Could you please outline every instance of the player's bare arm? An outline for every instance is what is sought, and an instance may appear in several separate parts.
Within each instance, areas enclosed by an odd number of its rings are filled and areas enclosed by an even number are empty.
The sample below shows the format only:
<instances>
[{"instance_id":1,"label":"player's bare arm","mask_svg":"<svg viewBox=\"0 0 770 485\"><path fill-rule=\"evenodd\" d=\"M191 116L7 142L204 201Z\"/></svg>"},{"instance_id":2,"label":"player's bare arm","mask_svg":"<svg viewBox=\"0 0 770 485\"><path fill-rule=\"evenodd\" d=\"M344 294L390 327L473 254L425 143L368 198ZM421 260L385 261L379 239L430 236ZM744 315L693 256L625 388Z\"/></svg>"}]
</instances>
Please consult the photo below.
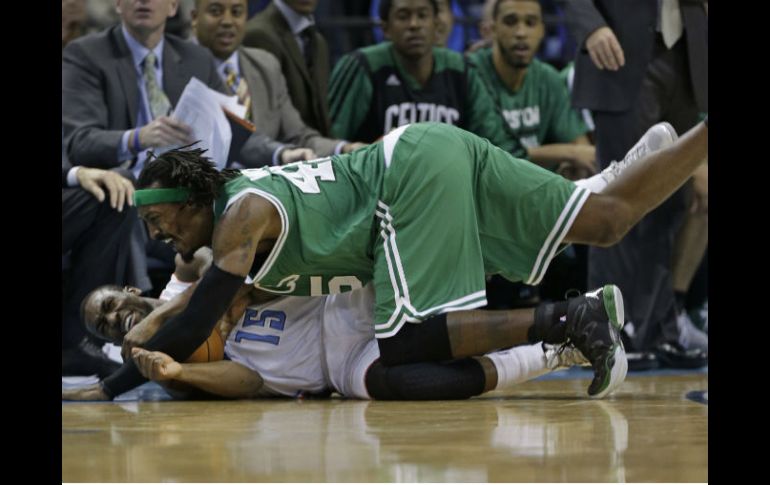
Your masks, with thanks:
<instances>
[{"instance_id":1,"label":"player's bare arm","mask_svg":"<svg viewBox=\"0 0 770 485\"><path fill-rule=\"evenodd\" d=\"M282 229L280 217L276 208L265 199L257 195L250 194L236 201L225 213L215 229L212 242L214 257L214 265L223 271L236 275L246 277L251 269L256 253L270 250Z\"/></svg>"},{"instance_id":2,"label":"player's bare arm","mask_svg":"<svg viewBox=\"0 0 770 485\"><path fill-rule=\"evenodd\" d=\"M158 383L173 381L189 385L208 393L228 398L250 398L258 395L263 385L263 380L259 374L238 363L227 360L203 363L178 363L169 356L161 352L152 352L136 347L133 351L133 359L143 376Z\"/></svg>"},{"instance_id":3,"label":"player's bare arm","mask_svg":"<svg viewBox=\"0 0 770 485\"><path fill-rule=\"evenodd\" d=\"M110 400L110 396L107 395L99 383L85 387L70 389L62 389L62 400L67 401L106 401Z\"/></svg>"},{"instance_id":4,"label":"player's bare arm","mask_svg":"<svg viewBox=\"0 0 770 485\"><path fill-rule=\"evenodd\" d=\"M251 285L243 285L238 291L226 313L220 319L216 327L224 342L230 332L238 323L243 316L248 306L262 304L277 298L277 295L265 292L256 288Z\"/></svg>"},{"instance_id":5,"label":"player's bare arm","mask_svg":"<svg viewBox=\"0 0 770 485\"><path fill-rule=\"evenodd\" d=\"M148 341L168 319L182 312L186 307L197 285L197 281L182 292L156 308L140 322L129 330L123 339L121 354L124 360L130 357L132 348L136 346L140 346Z\"/></svg>"},{"instance_id":6,"label":"player's bare arm","mask_svg":"<svg viewBox=\"0 0 770 485\"><path fill-rule=\"evenodd\" d=\"M281 223L277 211L270 203L258 196L247 195L230 206L216 225L210 239L215 261L192 290L183 311L160 328L145 345L151 350L163 350L174 359L182 361L207 339L229 307L236 295L243 285L243 278L249 273L257 248L267 250L273 243L265 244L263 240L275 239L281 230ZM178 303L188 298L182 294Z\"/></svg>"},{"instance_id":7,"label":"player's bare arm","mask_svg":"<svg viewBox=\"0 0 770 485\"><path fill-rule=\"evenodd\" d=\"M223 215L214 229L214 233L211 239L214 259L214 264L208 269L194 289L185 310L157 332L155 336L147 342L147 347L153 350L162 350L154 345L165 339L166 347L162 349L176 360L183 360L207 338L225 313L243 285L243 279L250 272L257 250L264 251L272 247L273 241L281 232L281 222L276 209L267 201L257 195L248 195L235 202ZM175 333L184 327L184 334L177 337Z\"/></svg>"}]
</instances>

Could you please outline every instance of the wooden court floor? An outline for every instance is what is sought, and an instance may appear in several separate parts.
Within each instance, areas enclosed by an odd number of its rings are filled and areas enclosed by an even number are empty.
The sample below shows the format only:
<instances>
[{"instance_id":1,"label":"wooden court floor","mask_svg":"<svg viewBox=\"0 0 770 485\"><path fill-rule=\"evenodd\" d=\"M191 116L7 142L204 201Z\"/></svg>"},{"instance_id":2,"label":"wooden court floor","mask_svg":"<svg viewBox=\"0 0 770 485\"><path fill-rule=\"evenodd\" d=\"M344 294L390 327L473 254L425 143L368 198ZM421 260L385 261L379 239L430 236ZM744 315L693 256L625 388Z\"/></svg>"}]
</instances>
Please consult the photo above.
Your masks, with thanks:
<instances>
[{"instance_id":1,"label":"wooden court floor","mask_svg":"<svg viewBox=\"0 0 770 485\"><path fill-rule=\"evenodd\" d=\"M582 399L588 380L539 380L518 386L515 391L499 392L466 401L405 402L372 402L341 400L269 400L253 401L62 403L62 482L556 482L708 482L708 405L685 398L690 391L708 390L707 373L657 376L630 375L619 392L610 399L598 401Z\"/></svg>"}]
</instances>

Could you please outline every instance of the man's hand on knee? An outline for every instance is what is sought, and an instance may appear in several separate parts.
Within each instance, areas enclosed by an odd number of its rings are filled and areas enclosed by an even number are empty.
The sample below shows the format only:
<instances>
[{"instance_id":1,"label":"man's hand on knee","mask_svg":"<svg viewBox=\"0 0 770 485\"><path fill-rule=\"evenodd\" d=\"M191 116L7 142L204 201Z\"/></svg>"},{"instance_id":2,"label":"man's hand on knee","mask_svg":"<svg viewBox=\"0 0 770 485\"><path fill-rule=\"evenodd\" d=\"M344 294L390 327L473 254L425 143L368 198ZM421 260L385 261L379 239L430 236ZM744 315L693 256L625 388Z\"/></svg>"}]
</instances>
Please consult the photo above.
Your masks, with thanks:
<instances>
[{"instance_id":1,"label":"man's hand on knee","mask_svg":"<svg viewBox=\"0 0 770 485\"><path fill-rule=\"evenodd\" d=\"M133 206L133 202L134 186L130 180L115 172L96 168L80 167L77 171L77 180L82 188L93 195L100 202L105 201L105 190L109 195L111 207L121 213L125 205Z\"/></svg>"}]
</instances>

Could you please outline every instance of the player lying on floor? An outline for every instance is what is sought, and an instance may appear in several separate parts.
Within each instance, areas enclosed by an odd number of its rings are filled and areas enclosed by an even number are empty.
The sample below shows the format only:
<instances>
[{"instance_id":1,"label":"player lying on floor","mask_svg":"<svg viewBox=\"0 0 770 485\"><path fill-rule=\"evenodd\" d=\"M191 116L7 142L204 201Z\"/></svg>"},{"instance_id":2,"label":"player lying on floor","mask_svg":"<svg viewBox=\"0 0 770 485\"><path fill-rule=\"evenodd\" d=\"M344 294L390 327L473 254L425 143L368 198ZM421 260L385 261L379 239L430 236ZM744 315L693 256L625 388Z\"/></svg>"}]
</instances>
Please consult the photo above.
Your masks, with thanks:
<instances>
[{"instance_id":1,"label":"player lying on floor","mask_svg":"<svg viewBox=\"0 0 770 485\"><path fill-rule=\"evenodd\" d=\"M571 345L560 348L538 344L520 346L479 357L461 359L447 363L418 363L386 367L378 362L379 352L373 330L374 298L372 286L368 285L362 289L334 295L311 297L280 297L266 303L248 305L234 327L223 317L216 330L226 333L225 360L203 363L178 363L165 354L134 347L133 357L143 376L163 384L173 384L166 389L176 398L212 395L233 398L281 396L326 395L334 391L346 397L366 399L464 399L490 390L504 389L562 367L589 362ZM83 305L86 324L90 331L119 345L127 331L163 301L140 297L136 291L107 286L101 287L88 295ZM62 399L85 400L108 400L98 384L87 388L63 391ZM185 284L173 280L161 296L167 299L185 290ZM491 319L505 319L509 311L481 312ZM184 392L181 383L206 393Z\"/></svg>"}]
</instances>

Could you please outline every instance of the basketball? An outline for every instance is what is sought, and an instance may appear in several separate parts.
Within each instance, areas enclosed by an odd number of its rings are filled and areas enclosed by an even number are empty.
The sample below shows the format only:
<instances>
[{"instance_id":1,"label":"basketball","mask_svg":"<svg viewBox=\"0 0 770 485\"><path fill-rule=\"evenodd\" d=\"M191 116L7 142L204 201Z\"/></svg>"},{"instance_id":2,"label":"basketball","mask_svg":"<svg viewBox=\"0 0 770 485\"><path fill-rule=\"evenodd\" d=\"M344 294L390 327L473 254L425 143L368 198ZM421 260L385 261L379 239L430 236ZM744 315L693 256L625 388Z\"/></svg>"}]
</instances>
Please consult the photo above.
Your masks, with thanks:
<instances>
[{"instance_id":1,"label":"basketball","mask_svg":"<svg viewBox=\"0 0 770 485\"><path fill-rule=\"evenodd\" d=\"M218 331L215 329L204 343L196 349L193 353L185 362L188 363L202 363L222 360L224 356L224 343Z\"/></svg>"}]
</instances>

